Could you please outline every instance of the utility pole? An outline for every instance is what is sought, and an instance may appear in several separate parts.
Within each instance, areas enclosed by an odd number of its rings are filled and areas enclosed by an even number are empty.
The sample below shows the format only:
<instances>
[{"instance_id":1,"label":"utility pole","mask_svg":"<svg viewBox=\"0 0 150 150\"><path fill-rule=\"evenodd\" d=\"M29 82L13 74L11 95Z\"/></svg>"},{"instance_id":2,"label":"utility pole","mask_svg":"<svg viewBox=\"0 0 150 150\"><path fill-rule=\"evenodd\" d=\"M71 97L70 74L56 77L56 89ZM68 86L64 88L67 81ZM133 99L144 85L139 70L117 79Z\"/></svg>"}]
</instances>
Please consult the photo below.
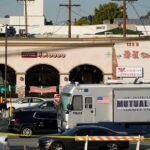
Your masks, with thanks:
<instances>
[{"instance_id":1,"label":"utility pole","mask_svg":"<svg viewBox=\"0 0 150 150\"><path fill-rule=\"evenodd\" d=\"M126 37L126 0L123 0L123 37Z\"/></svg>"},{"instance_id":2,"label":"utility pole","mask_svg":"<svg viewBox=\"0 0 150 150\"><path fill-rule=\"evenodd\" d=\"M27 9L27 0L24 0L25 4L25 27L26 37L28 33L28 22Z\"/></svg>"},{"instance_id":3,"label":"utility pole","mask_svg":"<svg viewBox=\"0 0 150 150\"><path fill-rule=\"evenodd\" d=\"M81 5L77 4L73 4L73 6L71 0L69 0L69 4L60 4L60 6L64 6L68 7L69 12L68 19L68 38L71 38L71 15L72 17L71 13L72 7L75 6L77 7Z\"/></svg>"},{"instance_id":4,"label":"utility pole","mask_svg":"<svg viewBox=\"0 0 150 150\"><path fill-rule=\"evenodd\" d=\"M136 1L138 0L111 0L114 1L123 1L123 37L126 37L126 1L130 2L129 1L131 2Z\"/></svg>"}]
</instances>

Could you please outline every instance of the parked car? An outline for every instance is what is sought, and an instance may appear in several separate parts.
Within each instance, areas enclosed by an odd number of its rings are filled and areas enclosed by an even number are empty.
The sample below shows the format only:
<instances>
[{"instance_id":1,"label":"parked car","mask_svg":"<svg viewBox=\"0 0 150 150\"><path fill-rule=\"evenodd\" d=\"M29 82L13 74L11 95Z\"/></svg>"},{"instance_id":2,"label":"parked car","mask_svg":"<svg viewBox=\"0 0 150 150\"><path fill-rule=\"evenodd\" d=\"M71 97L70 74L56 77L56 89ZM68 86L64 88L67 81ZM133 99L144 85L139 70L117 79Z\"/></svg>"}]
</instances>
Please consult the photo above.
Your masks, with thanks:
<instances>
[{"instance_id":1,"label":"parked car","mask_svg":"<svg viewBox=\"0 0 150 150\"><path fill-rule=\"evenodd\" d=\"M9 150L8 137L7 135L1 134L0 137L0 150Z\"/></svg>"},{"instance_id":2,"label":"parked car","mask_svg":"<svg viewBox=\"0 0 150 150\"><path fill-rule=\"evenodd\" d=\"M22 111L31 110L36 111L41 110L52 111L56 111L56 109L53 99L52 99L50 100L49 100L41 102L40 103L33 106L28 107L24 107L16 109L16 111L20 111L18 110Z\"/></svg>"},{"instance_id":3,"label":"parked car","mask_svg":"<svg viewBox=\"0 0 150 150\"><path fill-rule=\"evenodd\" d=\"M46 101L46 99L37 97L23 97L25 98L20 98L12 102L12 110L14 111L16 109L24 107L30 107L35 105L41 102ZM7 101L7 109L9 110L10 109L10 105L11 105L9 101Z\"/></svg>"},{"instance_id":4,"label":"parked car","mask_svg":"<svg viewBox=\"0 0 150 150\"><path fill-rule=\"evenodd\" d=\"M29 136L35 134L44 134L56 132L55 133L58 131L57 126L57 113L52 111L15 111L12 116L9 122L8 126L8 130L12 132L15 132L20 134L29 135Z\"/></svg>"},{"instance_id":5,"label":"parked car","mask_svg":"<svg viewBox=\"0 0 150 150\"><path fill-rule=\"evenodd\" d=\"M71 147L71 150L79 150L84 149L85 141L77 141L73 138L69 138L68 136L87 136L85 135L92 136L123 136L128 134L126 133L119 133L104 127L89 125L85 125L87 126L78 126L68 130L62 133L62 135L59 134L57 135L58 137L44 137L39 138L38 142L39 148L41 150L70 150ZM125 149L129 147L129 142L127 141L89 141L88 144L88 149L96 150L105 149L110 150L114 150ZM67 138L59 138L59 137L60 136L66 137Z\"/></svg>"}]
</instances>

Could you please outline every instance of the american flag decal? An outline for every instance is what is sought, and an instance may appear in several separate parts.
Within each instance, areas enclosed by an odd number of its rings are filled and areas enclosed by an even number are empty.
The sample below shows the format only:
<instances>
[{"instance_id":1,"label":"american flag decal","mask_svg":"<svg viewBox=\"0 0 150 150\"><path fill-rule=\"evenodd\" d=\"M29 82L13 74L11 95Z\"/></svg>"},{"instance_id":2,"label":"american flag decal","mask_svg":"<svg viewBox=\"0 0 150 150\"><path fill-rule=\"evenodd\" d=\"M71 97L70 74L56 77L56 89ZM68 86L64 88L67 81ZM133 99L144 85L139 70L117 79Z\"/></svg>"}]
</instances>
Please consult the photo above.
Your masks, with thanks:
<instances>
[{"instance_id":1,"label":"american flag decal","mask_svg":"<svg viewBox=\"0 0 150 150\"><path fill-rule=\"evenodd\" d=\"M109 104L110 102L109 96L98 96L97 99L97 103L102 104Z\"/></svg>"}]
</instances>

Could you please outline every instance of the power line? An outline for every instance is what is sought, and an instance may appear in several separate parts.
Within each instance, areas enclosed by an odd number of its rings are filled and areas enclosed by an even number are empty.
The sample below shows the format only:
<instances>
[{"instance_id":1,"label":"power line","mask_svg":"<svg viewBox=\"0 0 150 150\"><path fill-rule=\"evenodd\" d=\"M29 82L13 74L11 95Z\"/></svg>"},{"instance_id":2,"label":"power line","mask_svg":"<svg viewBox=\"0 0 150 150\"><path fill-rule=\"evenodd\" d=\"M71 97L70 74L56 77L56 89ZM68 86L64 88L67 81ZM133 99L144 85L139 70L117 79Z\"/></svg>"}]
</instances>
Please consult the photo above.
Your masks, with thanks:
<instances>
[{"instance_id":1,"label":"power line","mask_svg":"<svg viewBox=\"0 0 150 150\"><path fill-rule=\"evenodd\" d=\"M139 18L143 26L147 36L148 34L146 28L143 21L142 22L142 18L141 20L140 17L136 9L132 3L131 5L132 7Z\"/></svg>"},{"instance_id":2,"label":"power line","mask_svg":"<svg viewBox=\"0 0 150 150\"><path fill-rule=\"evenodd\" d=\"M145 5L138 2L137 3L137 4L144 7L148 9L150 9L150 6Z\"/></svg>"},{"instance_id":3,"label":"power line","mask_svg":"<svg viewBox=\"0 0 150 150\"><path fill-rule=\"evenodd\" d=\"M123 37L126 37L126 2L128 1L129 2L133 2L138 0L111 0L114 1L122 1L123 5Z\"/></svg>"},{"instance_id":4,"label":"power line","mask_svg":"<svg viewBox=\"0 0 150 150\"><path fill-rule=\"evenodd\" d=\"M71 0L69 0L69 4L60 4L60 6L64 6L68 7L69 12L68 19L68 38L71 38L71 11L72 7L76 6L77 7L81 5L77 4L72 4Z\"/></svg>"}]
</instances>

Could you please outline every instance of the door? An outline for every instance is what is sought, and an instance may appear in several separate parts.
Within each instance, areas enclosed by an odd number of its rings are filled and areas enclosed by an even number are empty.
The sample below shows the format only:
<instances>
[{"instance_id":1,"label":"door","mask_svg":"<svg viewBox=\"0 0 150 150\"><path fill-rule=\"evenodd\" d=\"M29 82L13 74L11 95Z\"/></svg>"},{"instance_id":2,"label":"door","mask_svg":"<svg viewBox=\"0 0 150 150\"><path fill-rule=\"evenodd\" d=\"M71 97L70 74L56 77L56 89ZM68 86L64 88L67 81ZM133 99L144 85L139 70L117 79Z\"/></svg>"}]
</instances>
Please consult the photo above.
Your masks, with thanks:
<instances>
[{"instance_id":1,"label":"door","mask_svg":"<svg viewBox=\"0 0 150 150\"><path fill-rule=\"evenodd\" d=\"M70 112L69 113L69 122L70 120L69 126L70 124L69 128L76 126L76 124L83 123L84 123L83 114L83 96L81 95L74 95L72 98L72 103L71 107L72 107Z\"/></svg>"},{"instance_id":2,"label":"door","mask_svg":"<svg viewBox=\"0 0 150 150\"><path fill-rule=\"evenodd\" d=\"M37 130L38 128L39 132L44 133L50 133L50 131L55 130L57 130L57 115L56 113L52 113L48 111L45 111L41 112L36 112L35 116L33 117L36 118L37 126Z\"/></svg>"},{"instance_id":3,"label":"door","mask_svg":"<svg viewBox=\"0 0 150 150\"><path fill-rule=\"evenodd\" d=\"M94 118L95 116L95 111L93 107L93 98L89 96L88 97L84 97L84 100L83 113L84 122L87 123L92 123L96 120Z\"/></svg>"},{"instance_id":4,"label":"door","mask_svg":"<svg viewBox=\"0 0 150 150\"><path fill-rule=\"evenodd\" d=\"M76 136L97 136L102 132L97 132L99 131L91 127L87 128L86 126L86 128L82 128L80 129L76 132ZM98 150L98 149L100 146L100 141L96 141L92 140L94 141L88 141L88 149L93 150ZM80 150L83 150L85 146L85 142L87 141L76 141L76 148Z\"/></svg>"},{"instance_id":5,"label":"door","mask_svg":"<svg viewBox=\"0 0 150 150\"><path fill-rule=\"evenodd\" d=\"M72 123L70 123L72 127L76 125L77 124L81 124L90 123L94 122L95 112L93 106L93 98L89 96L88 97L84 97L81 95L74 95L72 101L72 111L70 113L71 117L70 115L70 122Z\"/></svg>"}]
</instances>

